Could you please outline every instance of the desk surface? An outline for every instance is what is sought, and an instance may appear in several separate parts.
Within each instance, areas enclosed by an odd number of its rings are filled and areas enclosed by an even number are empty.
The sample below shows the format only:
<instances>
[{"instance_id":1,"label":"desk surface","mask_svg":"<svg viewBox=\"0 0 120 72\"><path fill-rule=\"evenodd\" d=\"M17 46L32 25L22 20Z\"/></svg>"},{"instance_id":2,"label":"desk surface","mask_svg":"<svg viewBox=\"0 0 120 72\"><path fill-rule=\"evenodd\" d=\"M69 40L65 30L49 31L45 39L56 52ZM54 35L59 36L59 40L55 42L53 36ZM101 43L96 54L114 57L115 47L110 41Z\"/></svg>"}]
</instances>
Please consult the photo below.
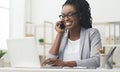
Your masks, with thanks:
<instances>
[{"instance_id":1,"label":"desk surface","mask_svg":"<svg viewBox=\"0 0 120 72\"><path fill-rule=\"evenodd\" d=\"M120 69L115 68L117 69L52 69L48 68L50 69L47 69L43 68L45 69L41 68L9 68L5 67L7 68L0 68L0 72L120 72Z\"/></svg>"}]
</instances>

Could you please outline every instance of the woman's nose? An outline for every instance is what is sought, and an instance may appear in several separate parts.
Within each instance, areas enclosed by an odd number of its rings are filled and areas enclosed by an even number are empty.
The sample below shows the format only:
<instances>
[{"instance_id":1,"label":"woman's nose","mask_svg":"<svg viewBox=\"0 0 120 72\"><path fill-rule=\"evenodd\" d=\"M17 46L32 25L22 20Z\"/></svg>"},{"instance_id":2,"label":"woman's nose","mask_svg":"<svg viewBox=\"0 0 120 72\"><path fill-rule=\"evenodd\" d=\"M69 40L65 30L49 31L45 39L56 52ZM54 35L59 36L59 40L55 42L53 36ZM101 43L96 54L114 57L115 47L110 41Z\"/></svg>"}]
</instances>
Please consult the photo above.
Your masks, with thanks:
<instances>
[{"instance_id":1,"label":"woman's nose","mask_svg":"<svg viewBox=\"0 0 120 72\"><path fill-rule=\"evenodd\" d=\"M65 21L69 19L67 16L64 18Z\"/></svg>"}]
</instances>

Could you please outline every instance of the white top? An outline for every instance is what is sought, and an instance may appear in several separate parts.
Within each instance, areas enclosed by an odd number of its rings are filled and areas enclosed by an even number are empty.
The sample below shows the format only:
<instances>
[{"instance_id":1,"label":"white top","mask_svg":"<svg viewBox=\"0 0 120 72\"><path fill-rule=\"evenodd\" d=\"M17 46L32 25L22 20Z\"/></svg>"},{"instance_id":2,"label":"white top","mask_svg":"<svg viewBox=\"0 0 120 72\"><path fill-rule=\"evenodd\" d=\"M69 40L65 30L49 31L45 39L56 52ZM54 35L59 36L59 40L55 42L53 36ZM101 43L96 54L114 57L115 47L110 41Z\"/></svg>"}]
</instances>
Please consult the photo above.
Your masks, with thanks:
<instances>
[{"instance_id":1,"label":"white top","mask_svg":"<svg viewBox=\"0 0 120 72\"><path fill-rule=\"evenodd\" d=\"M68 38L68 42L65 48L63 60L66 61L76 60L80 60L80 55L79 57L80 53L79 55L80 51L80 39L73 41L69 39Z\"/></svg>"}]
</instances>

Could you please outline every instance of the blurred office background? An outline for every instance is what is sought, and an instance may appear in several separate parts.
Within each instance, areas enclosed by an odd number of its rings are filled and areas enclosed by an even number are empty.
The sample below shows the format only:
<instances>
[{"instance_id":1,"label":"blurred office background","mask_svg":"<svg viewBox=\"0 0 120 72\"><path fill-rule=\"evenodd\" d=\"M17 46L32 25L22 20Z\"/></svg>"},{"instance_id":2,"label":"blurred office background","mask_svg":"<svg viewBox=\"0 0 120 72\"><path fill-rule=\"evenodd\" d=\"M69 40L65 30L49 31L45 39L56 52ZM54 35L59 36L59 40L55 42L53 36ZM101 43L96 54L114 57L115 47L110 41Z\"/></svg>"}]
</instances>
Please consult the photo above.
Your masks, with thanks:
<instances>
[{"instance_id":1,"label":"blurred office background","mask_svg":"<svg viewBox=\"0 0 120 72\"><path fill-rule=\"evenodd\" d=\"M0 0L0 49L3 50L7 50L6 41L6 39L11 38L31 37L33 37L35 38L36 46L38 50L40 55L47 55L48 51L49 50L54 39L56 34L56 31L54 30L54 26L56 22L56 21L60 20L58 16L61 12L61 10L62 4L67 0ZM89 3L90 4L93 21L93 27L98 29L100 31L101 35L102 43L104 47L105 45L107 52L112 47L117 47L117 49L114 53L113 58L113 60L116 64L116 66L120 66L120 11L119 6L120 0L87 0ZM39 42L39 39L43 39L44 41L41 45Z\"/></svg>"}]
</instances>

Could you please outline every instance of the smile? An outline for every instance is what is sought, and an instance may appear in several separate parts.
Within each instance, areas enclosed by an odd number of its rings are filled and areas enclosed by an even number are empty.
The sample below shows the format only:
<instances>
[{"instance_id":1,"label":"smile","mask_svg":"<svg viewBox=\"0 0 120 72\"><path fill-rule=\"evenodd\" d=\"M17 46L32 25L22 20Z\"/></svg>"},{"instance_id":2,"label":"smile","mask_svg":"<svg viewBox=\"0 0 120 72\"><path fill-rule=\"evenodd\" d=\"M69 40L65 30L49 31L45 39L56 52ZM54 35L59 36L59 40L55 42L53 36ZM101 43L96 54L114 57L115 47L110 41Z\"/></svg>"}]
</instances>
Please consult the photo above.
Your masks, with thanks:
<instances>
[{"instance_id":1,"label":"smile","mask_svg":"<svg viewBox=\"0 0 120 72\"><path fill-rule=\"evenodd\" d=\"M71 22L66 22L67 27L68 26L72 24Z\"/></svg>"}]
</instances>

